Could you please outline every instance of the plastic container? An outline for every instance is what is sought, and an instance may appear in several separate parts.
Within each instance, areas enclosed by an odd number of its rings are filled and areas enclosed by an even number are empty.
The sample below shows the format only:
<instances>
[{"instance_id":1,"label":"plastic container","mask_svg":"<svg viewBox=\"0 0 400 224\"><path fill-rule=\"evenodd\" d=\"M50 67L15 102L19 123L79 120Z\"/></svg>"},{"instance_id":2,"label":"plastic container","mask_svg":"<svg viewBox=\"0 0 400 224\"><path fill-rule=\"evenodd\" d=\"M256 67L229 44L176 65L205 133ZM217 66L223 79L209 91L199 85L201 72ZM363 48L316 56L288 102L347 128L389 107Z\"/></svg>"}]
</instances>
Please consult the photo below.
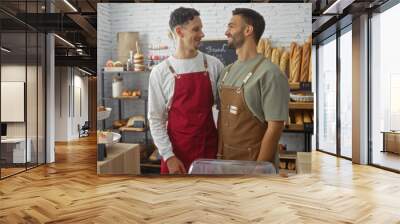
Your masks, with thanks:
<instances>
[{"instance_id":1,"label":"plastic container","mask_svg":"<svg viewBox=\"0 0 400 224\"><path fill-rule=\"evenodd\" d=\"M252 175L269 175L274 174L272 175L278 174L273 164L269 162L244 161L234 160L227 160L205 159L199 159L194 161L189 169L189 174L206 174L210 175L219 174L219 175L224 174Z\"/></svg>"},{"instance_id":2,"label":"plastic container","mask_svg":"<svg viewBox=\"0 0 400 224\"><path fill-rule=\"evenodd\" d=\"M117 77L113 77L112 86L112 97L117 97L121 96L121 94L123 90L123 79L121 77L115 76Z\"/></svg>"}]
</instances>

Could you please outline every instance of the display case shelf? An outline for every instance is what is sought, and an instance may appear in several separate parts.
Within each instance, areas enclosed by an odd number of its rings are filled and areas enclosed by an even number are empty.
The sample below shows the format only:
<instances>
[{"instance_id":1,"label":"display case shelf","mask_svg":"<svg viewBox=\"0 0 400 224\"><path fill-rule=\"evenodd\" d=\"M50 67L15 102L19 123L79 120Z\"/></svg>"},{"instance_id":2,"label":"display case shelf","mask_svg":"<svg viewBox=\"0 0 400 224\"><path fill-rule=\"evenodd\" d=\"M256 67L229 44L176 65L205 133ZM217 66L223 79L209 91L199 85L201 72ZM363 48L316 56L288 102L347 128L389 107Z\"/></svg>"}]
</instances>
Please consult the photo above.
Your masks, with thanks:
<instances>
[{"instance_id":1,"label":"display case shelf","mask_svg":"<svg viewBox=\"0 0 400 224\"><path fill-rule=\"evenodd\" d=\"M309 110L313 110L314 108L314 103L312 102L289 102L289 109L298 109Z\"/></svg>"}]
</instances>

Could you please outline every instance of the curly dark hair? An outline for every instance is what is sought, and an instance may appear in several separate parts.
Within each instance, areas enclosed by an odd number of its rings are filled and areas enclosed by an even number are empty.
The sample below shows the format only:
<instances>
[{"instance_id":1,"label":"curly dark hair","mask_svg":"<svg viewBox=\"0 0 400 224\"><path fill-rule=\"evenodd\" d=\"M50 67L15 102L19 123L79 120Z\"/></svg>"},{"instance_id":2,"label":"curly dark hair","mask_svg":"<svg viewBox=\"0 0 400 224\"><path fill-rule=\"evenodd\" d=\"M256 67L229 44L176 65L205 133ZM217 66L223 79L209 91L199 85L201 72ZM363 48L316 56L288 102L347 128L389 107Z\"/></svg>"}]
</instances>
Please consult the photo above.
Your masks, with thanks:
<instances>
[{"instance_id":1,"label":"curly dark hair","mask_svg":"<svg viewBox=\"0 0 400 224\"><path fill-rule=\"evenodd\" d=\"M249 25L253 26L254 32L254 36L256 44L258 43L265 29L265 21L262 15L255 11L251 9L245 8L237 8L232 11L233 16L234 15L240 15L244 20L247 25Z\"/></svg>"},{"instance_id":2,"label":"curly dark hair","mask_svg":"<svg viewBox=\"0 0 400 224\"><path fill-rule=\"evenodd\" d=\"M200 16L200 13L196 10L194 8L190 8L180 7L176 9L170 14L169 26L172 31L176 26L181 25L183 25L191 20L196 16Z\"/></svg>"}]
</instances>

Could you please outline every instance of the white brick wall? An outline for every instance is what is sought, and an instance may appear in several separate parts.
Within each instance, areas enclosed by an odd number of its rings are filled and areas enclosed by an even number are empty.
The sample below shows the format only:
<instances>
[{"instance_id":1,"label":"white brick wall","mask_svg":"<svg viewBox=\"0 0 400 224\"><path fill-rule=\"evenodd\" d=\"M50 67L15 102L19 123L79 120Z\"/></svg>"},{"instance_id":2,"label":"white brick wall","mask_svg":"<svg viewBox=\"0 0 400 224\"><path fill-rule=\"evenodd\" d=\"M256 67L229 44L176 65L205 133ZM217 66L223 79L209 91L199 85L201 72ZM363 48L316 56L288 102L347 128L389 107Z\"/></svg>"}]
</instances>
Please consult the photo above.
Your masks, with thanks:
<instances>
[{"instance_id":1,"label":"white brick wall","mask_svg":"<svg viewBox=\"0 0 400 224\"><path fill-rule=\"evenodd\" d=\"M98 3L97 44L98 74L101 74L101 69L107 60L111 58L117 60L117 32L130 32L135 31L139 32L140 45L144 53L147 54L149 44L157 44L161 43L169 45L173 50L173 43L167 36L169 28L168 24L170 13L175 9L181 6L196 8L200 13L203 24L203 31L205 34L205 39L225 39L225 32L227 24L232 14L232 10L239 7L244 8L253 8L264 16L266 23L266 28L263 37L269 38L274 46L279 46L288 47L293 40L299 43L304 42L311 33L312 29L311 12L311 4L296 3L284 4L276 3L272 4L268 3L232 3L228 4L214 3L191 3L184 4L166 3ZM125 108L123 116L125 118L134 114L143 114L143 108L139 105L124 105ZM105 95L109 95L111 83L110 77L105 77ZM98 76L98 104L101 105L101 76ZM138 79L135 83L142 89L147 89L147 83L140 83ZM116 119L116 113L113 113L111 120ZM117 110L117 105L108 104ZM127 136L127 140L132 138Z\"/></svg>"},{"instance_id":2,"label":"white brick wall","mask_svg":"<svg viewBox=\"0 0 400 224\"><path fill-rule=\"evenodd\" d=\"M143 3L102 3L98 5L98 63L103 65L110 52L110 46L112 49L112 57L116 59L117 53L116 34L120 32L138 31L140 34L140 44L145 54L147 53L149 44L163 43L173 47L172 42L167 38L169 16L172 11L181 6L196 8L200 12L203 25L203 31L205 34L205 39L225 39L225 34L226 26L231 16L231 11L235 8L239 7L252 8L263 15L266 21L266 29L263 36L270 38L275 46L289 46L291 41L304 42L311 33L311 4L307 3L293 3L289 4L273 3L233 3L229 4L213 3L189 3L185 4L173 3L159 3L155 4ZM109 50L104 53L103 50Z\"/></svg>"}]
</instances>

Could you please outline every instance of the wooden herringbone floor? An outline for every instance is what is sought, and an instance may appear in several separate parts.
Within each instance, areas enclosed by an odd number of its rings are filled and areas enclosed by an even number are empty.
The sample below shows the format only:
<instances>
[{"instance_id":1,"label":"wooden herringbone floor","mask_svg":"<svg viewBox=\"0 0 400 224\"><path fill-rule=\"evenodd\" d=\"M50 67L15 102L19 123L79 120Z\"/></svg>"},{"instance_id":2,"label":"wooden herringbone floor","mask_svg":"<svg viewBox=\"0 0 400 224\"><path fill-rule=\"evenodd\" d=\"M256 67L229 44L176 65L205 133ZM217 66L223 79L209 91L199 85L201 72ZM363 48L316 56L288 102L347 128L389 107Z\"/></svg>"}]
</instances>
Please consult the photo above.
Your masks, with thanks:
<instances>
[{"instance_id":1,"label":"wooden herringbone floor","mask_svg":"<svg viewBox=\"0 0 400 224\"><path fill-rule=\"evenodd\" d=\"M400 223L400 175L366 166L353 165L348 161L317 152L313 153L313 173L308 175L296 175L288 178L278 177L180 177L161 178L147 177L97 177L96 172L96 147L94 138L86 138L85 140L57 146L56 155L57 163L43 166L4 180L0 182L0 223L138 223L297 223Z\"/></svg>"}]
</instances>

